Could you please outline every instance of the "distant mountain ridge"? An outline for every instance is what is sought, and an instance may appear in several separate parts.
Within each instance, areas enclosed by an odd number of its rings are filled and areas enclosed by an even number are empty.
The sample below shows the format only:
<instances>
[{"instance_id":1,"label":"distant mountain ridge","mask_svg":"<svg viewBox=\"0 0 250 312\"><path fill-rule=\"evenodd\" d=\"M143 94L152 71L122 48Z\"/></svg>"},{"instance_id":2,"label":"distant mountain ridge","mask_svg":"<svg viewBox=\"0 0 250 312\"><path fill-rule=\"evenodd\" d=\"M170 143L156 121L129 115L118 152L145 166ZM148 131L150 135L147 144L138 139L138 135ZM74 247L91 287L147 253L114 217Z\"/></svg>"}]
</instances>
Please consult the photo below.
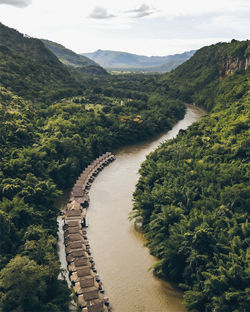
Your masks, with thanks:
<instances>
[{"instance_id":1,"label":"distant mountain ridge","mask_svg":"<svg viewBox=\"0 0 250 312\"><path fill-rule=\"evenodd\" d=\"M62 93L66 95L69 89L76 87L77 83L75 79L66 66L62 64L54 54L49 50L45 46L41 40L29 37L24 35L19 32L0 23L0 85L7 88L18 95L29 99L32 98L39 98L44 100L48 97L49 93Z\"/></svg>"},{"instance_id":2,"label":"distant mountain ridge","mask_svg":"<svg viewBox=\"0 0 250 312\"><path fill-rule=\"evenodd\" d=\"M86 72L86 73L99 74L107 74L107 72L98 64L94 61L87 57L76 53L60 44L44 39L42 39L42 41L49 50L64 64L71 67L79 69Z\"/></svg>"},{"instance_id":3,"label":"distant mountain ridge","mask_svg":"<svg viewBox=\"0 0 250 312\"><path fill-rule=\"evenodd\" d=\"M164 72L171 71L194 55L195 50L190 51L179 54L164 56L151 56L151 57L124 52L119 51L105 50L100 50L90 53L81 53L81 55L87 57L96 62L102 66L107 69L114 70L123 70L121 71L129 70L133 71L156 72Z\"/></svg>"},{"instance_id":4,"label":"distant mountain ridge","mask_svg":"<svg viewBox=\"0 0 250 312\"><path fill-rule=\"evenodd\" d=\"M97 65L97 63L86 57L78 54L66 48L62 45L52 41L45 39L41 39L47 48L48 48L55 54L59 55L58 58L62 60L62 62L66 64L67 65L77 66L88 65Z\"/></svg>"}]
</instances>

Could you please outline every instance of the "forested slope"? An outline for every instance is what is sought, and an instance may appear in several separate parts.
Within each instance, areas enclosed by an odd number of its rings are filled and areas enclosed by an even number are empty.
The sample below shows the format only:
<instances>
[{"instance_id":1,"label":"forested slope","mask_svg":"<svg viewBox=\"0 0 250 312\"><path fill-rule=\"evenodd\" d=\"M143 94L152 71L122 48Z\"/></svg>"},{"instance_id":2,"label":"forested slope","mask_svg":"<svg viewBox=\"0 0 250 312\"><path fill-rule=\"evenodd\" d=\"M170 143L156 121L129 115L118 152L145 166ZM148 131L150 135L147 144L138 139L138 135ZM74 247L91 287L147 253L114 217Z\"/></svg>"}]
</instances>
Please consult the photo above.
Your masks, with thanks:
<instances>
[{"instance_id":1,"label":"forested slope","mask_svg":"<svg viewBox=\"0 0 250 312\"><path fill-rule=\"evenodd\" d=\"M0 23L0 84L17 94L26 98L40 100L44 102L51 98L56 99L65 96L69 96L73 94L78 85L75 79L69 71L57 58L57 57L44 46L43 42L37 39L28 37L11 28L9 28Z\"/></svg>"},{"instance_id":2,"label":"forested slope","mask_svg":"<svg viewBox=\"0 0 250 312\"><path fill-rule=\"evenodd\" d=\"M197 51L194 56L171 73L160 77L159 81L172 96L180 98L188 103L195 103L206 108L209 111L213 109L218 95L222 94L219 89L222 81L230 74L236 72L244 72L250 65L250 49L249 40L241 41L232 40L232 43L220 43L206 47L204 47ZM239 81L234 81L234 87L237 88L247 87ZM238 91L240 97L246 90L242 89ZM226 106L226 100L222 105ZM224 95L228 94L224 91Z\"/></svg>"},{"instance_id":3,"label":"forested slope","mask_svg":"<svg viewBox=\"0 0 250 312\"><path fill-rule=\"evenodd\" d=\"M230 44L219 44L199 50L196 55L168 76L162 77L161 82L169 84L165 88L176 86L176 96L205 106L211 113L185 131L180 131L178 137L163 144L154 152L149 155L140 170L140 177L134 196L134 215L143 225L151 253L160 258L153 271L159 276L171 280L185 291L184 299L188 310L203 311L250 311L249 292L250 279L249 270L250 235L249 222L250 195L249 176L250 138L249 134L250 116L250 106L249 41L241 42L234 41Z\"/></svg>"},{"instance_id":4,"label":"forested slope","mask_svg":"<svg viewBox=\"0 0 250 312\"><path fill-rule=\"evenodd\" d=\"M72 51L57 43L47 40L42 39L42 41L49 50L58 57L59 60L66 65L74 68L79 69L84 73L89 73L101 75L106 75L108 74L105 69L90 59L82 55L76 53Z\"/></svg>"},{"instance_id":5,"label":"forested slope","mask_svg":"<svg viewBox=\"0 0 250 312\"><path fill-rule=\"evenodd\" d=\"M184 115L185 107L181 100L170 98L166 92L159 87L155 76L130 76L108 77L88 76L69 72L39 40L28 38L0 24L0 39L1 45L0 66L0 238L0 312L15 312L61 312L69 310L70 292L65 281L57 280L60 269L57 253L57 225L56 220L58 213L54 203L64 188L71 187L79 173L98 155L121 145L141 140L165 129L170 129L173 124Z\"/></svg>"}]
</instances>

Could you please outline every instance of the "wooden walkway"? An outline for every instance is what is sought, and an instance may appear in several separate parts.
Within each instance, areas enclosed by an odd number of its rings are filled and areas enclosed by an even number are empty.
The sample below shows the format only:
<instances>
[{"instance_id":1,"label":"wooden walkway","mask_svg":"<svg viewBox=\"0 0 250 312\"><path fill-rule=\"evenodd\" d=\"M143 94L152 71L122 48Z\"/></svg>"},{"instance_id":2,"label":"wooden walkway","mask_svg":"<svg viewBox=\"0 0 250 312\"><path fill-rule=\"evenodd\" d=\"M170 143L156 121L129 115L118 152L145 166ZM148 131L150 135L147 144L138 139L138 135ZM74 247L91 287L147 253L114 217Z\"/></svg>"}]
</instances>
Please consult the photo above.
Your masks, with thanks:
<instances>
[{"instance_id":1,"label":"wooden walkway","mask_svg":"<svg viewBox=\"0 0 250 312\"><path fill-rule=\"evenodd\" d=\"M70 197L64 217L64 238L67 263L68 263L69 276L72 286L77 297L77 303L82 312L110 312L111 308L109 303L109 299L104 296L104 291L102 288L102 284L95 268L95 264L91 255L89 243L87 238L86 225L86 214L89 201L88 191L94 179L102 169L112 161L115 160L115 156L108 152L99 157L81 173L72 189Z\"/></svg>"}]
</instances>

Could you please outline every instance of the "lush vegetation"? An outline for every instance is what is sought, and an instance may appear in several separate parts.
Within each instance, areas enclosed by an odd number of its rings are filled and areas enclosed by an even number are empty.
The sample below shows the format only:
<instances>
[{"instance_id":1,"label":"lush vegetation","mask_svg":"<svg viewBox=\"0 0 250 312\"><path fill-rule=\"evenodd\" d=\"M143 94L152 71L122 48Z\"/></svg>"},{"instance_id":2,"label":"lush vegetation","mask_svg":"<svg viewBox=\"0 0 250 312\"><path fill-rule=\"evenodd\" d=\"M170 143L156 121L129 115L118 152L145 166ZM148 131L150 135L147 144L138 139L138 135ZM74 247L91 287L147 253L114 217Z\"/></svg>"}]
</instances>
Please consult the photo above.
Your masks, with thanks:
<instances>
[{"instance_id":1,"label":"lush vegetation","mask_svg":"<svg viewBox=\"0 0 250 312\"><path fill-rule=\"evenodd\" d=\"M57 43L47 40L42 40L45 45L52 53L56 55L61 62L68 66L79 69L83 72L85 73L89 73L102 75L106 75L108 74L105 69L104 69L96 63L90 59L82 55L76 53L72 51Z\"/></svg>"},{"instance_id":2,"label":"lush vegetation","mask_svg":"<svg viewBox=\"0 0 250 312\"><path fill-rule=\"evenodd\" d=\"M54 203L64 188L70 187L83 168L97 155L121 145L139 141L169 128L185 114L184 101L190 103L194 102L207 108L211 114L188 130L182 131L176 139L163 145L148 157L141 170L141 177L135 193L135 216L141 219L151 252L160 258L155 268L156 275L172 280L185 290L185 301L189 310L206 311L248 311L249 271L247 264L249 253L249 226L248 222L249 192L249 161L249 138L247 134L249 126L249 71L245 71L245 61L249 54L249 42L234 42L200 49L195 56L172 73L158 77L138 75L101 76L86 74L86 70L68 69L38 39L28 38L0 24L0 241L0 312L25 311L51 312L68 311L70 293L65 281L57 280L60 269L57 253L57 209Z\"/></svg>"},{"instance_id":3,"label":"lush vegetation","mask_svg":"<svg viewBox=\"0 0 250 312\"><path fill-rule=\"evenodd\" d=\"M0 312L18 311L57 312L68 311L70 293L65 281L57 280L60 269L57 253L57 226L56 219L58 211L54 204L63 189L71 186L82 169L98 155L121 145L141 140L165 129L169 129L174 123L184 115L185 107L181 100L171 98L158 84L155 76L91 76L76 70L69 71L39 40L28 38L0 24L0 183Z\"/></svg>"},{"instance_id":4,"label":"lush vegetation","mask_svg":"<svg viewBox=\"0 0 250 312\"><path fill-rule=\"evenodd\" d=\"M13 29L7 27L0 23L0 80L1 86L3 86L14 92L14 93L31 100L36 99L36 101L46 102L67 96L71 96L75 93L77 88L81 89L82 87L75 79L69 71L56 57L53 53L48 50L40 40L28 37L21 34Z\"/></svg>"},{"instance_id":5,"label":"lush vegetation","mask_svg":"<svg viewBox=\"0 0 250 312\"><path fill-rule=\"evenodd\" d=\"M210 111L214 108L217 96L222 95L228 95L230 90L230 83L229 88L222 93L219 89L224 78L233 72L244 73L248 57L248 67L249 65L249 61L250 47L249 40L245 41L240 41L232 40L232 43L220 43L202 48L195 53L195 56L177 68L176 70L169 74L160 76L159 82L168 90L168 94L181 99L188 103L194 103L203 107ZM239 81L235 80L235 92L238 91L238 98L243 95L248 88L248 85L243 84ZM223 107L226 105L227 101L222 101ZM245 89L239 89L244 87Z\"/></svg>"},{"instance_id":6,"label":"lush vegetation","mask_svg":"<svg viewBox=\"0 0 250 312\"><path fill-rule=\"evenodd\" d=\"M149 155L140 170L140 177L134 196L134 217L142 223L151 253L160 258L153 270L157 275L172 281L185 291L184 300L188 310L203 311L250 311L249 297L250 273L249 269L250 235L249 220L250 195L249 178L250 170L249 166L250 144L249 138L250 112L250 96L249 92L250 78L249 69L245 71L246 60L250 55L249 41L241 42L234 41L230 44L219 44L199 50L193 58L168 76L161 77L161 82L166 84L166 88L172 87L178 98L204 106L212 112L200 121L194 124L186 131L180 131L177 138L163 144L154 152Z\"/></svg>"}]
</instances>

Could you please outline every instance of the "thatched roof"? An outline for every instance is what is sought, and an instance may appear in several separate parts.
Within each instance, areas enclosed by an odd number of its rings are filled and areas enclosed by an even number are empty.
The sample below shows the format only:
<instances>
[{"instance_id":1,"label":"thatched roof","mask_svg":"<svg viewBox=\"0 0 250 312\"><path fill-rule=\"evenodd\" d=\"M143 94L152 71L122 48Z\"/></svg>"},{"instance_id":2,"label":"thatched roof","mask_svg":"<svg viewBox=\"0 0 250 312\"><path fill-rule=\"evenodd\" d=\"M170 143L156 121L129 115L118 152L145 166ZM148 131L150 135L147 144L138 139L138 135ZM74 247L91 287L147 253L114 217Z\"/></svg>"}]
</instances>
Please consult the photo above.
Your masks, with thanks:
<instances>
[{"instance_id":1,"label":"thatched roof","mask_svg":"<svg viewBox=\"0 0 250 312\"><path fill-rule=\"evenodd\" d=\"M80 279L84 276L94 276L94 274L90 267L87 266L79 270L75 271L73 271L69 278L70 278L71 282L78 283L76 282L80 282ZM78 276L78 272L80 271L79 275L80 274L83 276Z\"/></svg>"},{"instance_id":2,"label":"thatched roof","mask_svg":"<svg viewBox=\"0 0 250 312\"><path fill-rule=\"evenodd\" d=\"M83 257L85 257L85 254L83 250L73 250L71 253L72 256L76 258Z\"/></svg>"},{"instance_id":3,"label":"thatched roof","mask_svg":"<svg viewBox=\"0 0 250 312\"><path fill-rule=\"evenodd\" d=\"M86 266L85 268L77 269L76 272L77 276L80 278L91 274L91 271L93 275L93 273L90 267Z\"/></svg>"},{"instance_id":4,"label":"thatched roof","mask_svg":"<svg viewBox=\"0 0 250 312\"><path fill-rule=\"evenodd\" d=\"M71 253L75 250L86 250L86 247L84 243L82 242L72 242L68 244L66 248L66 252L67 254Z\"/></svg>"},{"instance_id":5,"label":"thatched roof","mask_svg":"<svg viewBox=\"0 0 250 312\"><path fill-rule=\"evenodd\" d=\"M75 285L73 285L74 292L78 295L83 294L83 292L79 282L76 282Z\"/></svg>"},{"instance_id":6,"label":"thatched roof","mask_svg":"<svg viewBox=\"0 0 250 312\"><path fill-rule=\"evenodd\" d=\"M69 234L69 235L65 237L65 242L68 244L72 242L76 242L81 241L79 242L84 242L84 239L82 235L80 234Z\"/></svg>"},{"instance_id":7,"label":"thatched roof","mask_svg":"<svg viewBox=\"0 0 250 312\"><path fill-rule=\"evenodd\" d=\"M84 192L83 196L79 197L74 197L72 192L71 196L75 201L81 204L85 204L84 203L89 201L89 196L85 193Z\"/></svg>"},{"instance_id":8,"label":"thatched roof","mask_svg":"<svg viewBox=\"0 0 250 312\"><path fill-rule=\"evenodd\" d=\"M77 189L73 188L72 191L72 196L75 197L84 197L84 193L85 194L83 190L84 189Z\"/></svg>"},{"instance_id":9,"label":"thatched roof","mask_svg":"<svg viewBox=\"0 0 250 312\"><path fill-rule=\"evenodd\" d=\"M77 299L77 303L79 307L80 305L80 309L81 308L85 307L87 303L84 299L84 296L83 295L79 295Z\"/></svg>"},{"instance_id":10,"label":"thatched roof","mask_svg":"<svg viewBox=\"0 0 250 312\"><path fill-rule=\"evenodd\" d=\"M74 221L70 221L66 220L65 223L67 228L75 227L79 227L77 228L81 229L81 225L79 220Z\"/></svg>"},{"instance_id":11,"label":"thatched roof","mask_svg":"<svg viewBox=\"0 0 250 312\"><path fill-rule=\"evenodd\" d=\"M104 304L103 296L99 291L99 286L96 280L97 276L93 273L91 261L86 251L89 246L85 236L86 234L85 228L82 232L81 220L86 217L86 209L85 209L89 202L89 197L87 194L87 190L91 185L91 183L100 170L111 160L115 158L110 152L106 152L106 153L97 158L94 162L85 169L78 178L71 192L71 197L67 209L65 219L65 243L66 247L67 261L72 263L68 266L70 273L71 271L70 279L74 285L74 288L78 296L78 304L84 312L107 312L107 309Z\"/></svg>"},{"instance_id":12,"label":"thatched roof","mask_svg":"<svg viewBox=\"0 0 250 312\"><path fill-rule=\"evenodd\" d=\"M93 303L94 304L88 306L88 312L104 312L105 310L104 305L102 300L99 300L99 302Z\"/></svg>"},{"instance_id":13,"label":"thatched roof","mask_svg":"<svg viewBox=\"0 0 250 312\"><path fill-rule=\"evenodd\" d=\"M67 204L67 209L70 210L74 210L81 209L81 206L79 202L75 200L71 201L73 202Z\"/></svg>"},{"instance_id":14,"label":"thatched roof","mask_svg":"<svg viewBox=\"0 0 250 312\"><path fill-rule=\"evenodd\" d=\"M82 184L75 184L73 188L72 187L73 192L75 190L83 190Z\"/></svg>"},{"instance_id":15,"label":"thatched roof","mask_svg":"<svg viewBox=\"0 0 250 312\"><path fill-rule=\"evenodd\" d=\"M66 231L65 232L66 237L67 235L72 234L80 233L81 235L81 228L80 230L79 226L74 226L76 227L67 227Z\"/></svg>"},{"instance_id":16,"label":"thatched roof","mask_svg":"<svg viewBox=\"0 0 250 312\"><path fill-rule=\"evenodd\" d=\"M82 182L75 184L73 188L72 187L72 191L76 190L80 190L84 191L84 183L86 182Z\"/></svg>"},{"instance_id":17,"label":"thatched roof","mask_svg":"<svg viewBox=\"0 0 250 312\"><path fill-rule=\"evenodd\" d=\"M70 210L66 211L66 217L81 217L82 213L82 210L80 209L73 209L75 210Z\"/></svg>"},{"instance_id":18,"label":"thatched roof","mask_svg":"<svg viewBox=\"0 0 250 312\"><path fill-rule=\"evenodd\" d=\"M86 179L88 174L85 170L79 177L77 180L78 181Z\"/></svg>"},{"instance_id":19,"label":"thatched roof","mask_svg":"<svg viewBox=\"0 0 250 312\"><path fill-rule=\"evenodd\" d=\"M78 257L80 258L76 258L74 261L75 266L76 268L79 267L87 265L90 265L89 259L84 257Z\"/></svg>"},{"instance_id":20,"label":"thatched roof","mask_svg":"<svg viewBox=\"0 0 250 312\"><path fill-rule=\"evenodd\" d=\"M82 269L86 268L87 265L90 269L91 268L91 264L88 259L89 258L77 258L72 262L68 265L68 268L71 273L72 272Z\"/></svg>"},{"instance_id":21,"label":"thatched roof","mask_svg":"<svg viewBox=\"0 0 250 312\"><path fill-rule=\"evenodd\" d=\"M88 276L82 277L80 279L80 284L81 288L90 287L94 286L95 284L95 278L93 276L89 275Z\"/></svg>"},{"instance_id":22,"label":"thatched roof","mask_svg":"<svg viewBox=\"0 0 250 312\"><path fill-rule=\"evenodd\" d=\"M71 272L75 272L80 270L84 270L88 268L89 270L87 274L84 275L90 275L88 274L94 275L94 272L92 271L91 264L90 262L87 262L86 265L76 267L74 262L73 262L69 264L68 267L69 271Z\"/></svg>"},{"instance_id":23,"label":"thatched roof","mask_svg":"<svg viewBox=\"0 0 250 312\"><path fill-rule=\"evenodd\" d=\"M76 250L75 250L68 254L66 258L67 258L67 262L72 262L76 260L76 259L82 257L80 258L84 258L89 259L88 255L84 250L80 249Z\"/></svg>"},{"instance_id":24,"label":"thatched roof","mask_svg":"<svg viewBox=\"0 0 250 312\"><path fill-rule=\"evenodd\" d=\"M95 285L95 281L93 276L89 275L85 277L84 276L84 281L82 277L81 280L76 282L73 288L74 288L74 291L78 294L83 294L85 289L88 288L94 288L91 290L95 290L98 289L98 284Z\"/></svg>"},{"instance_id":25,"label":"thatched roof","mask_svg":"<svg viewBox=\"0 0 250 312\"><path fill-rule=\"evenodd\" d=\"M85 300L89 300L98 299L99 297L99 292L98 288L94 287L86 287L81 289Z\"/></svg>"},{"instance_id":26,"label":"thatched roof","mask_svg":"<svg viewBox=\"0 0 250 312\"><path fill-rule=\"evenodd\" d=\"M66 248L66 255L71 257L67 258L68 261L71 262L76 258L78 257L74 257L72 254L73 251L83 251L83 254L79 257L83 256L81 257L89 258L89 256L86 250L86 248L84 244L83 247L80 249L71 249L67 247Z\"/></svg>"},{"instance_id":27,"label":"thatched roof","mask_svg":"<svg viewBox=\"0 0 250 312\"><path fill-rule=\"evenodd\" d=\"M82 205L88 204L89 198L88 200L88 196L86 196L86 193L83 197L79 197L73 198Z\"/></svg>"}]
</instances>

